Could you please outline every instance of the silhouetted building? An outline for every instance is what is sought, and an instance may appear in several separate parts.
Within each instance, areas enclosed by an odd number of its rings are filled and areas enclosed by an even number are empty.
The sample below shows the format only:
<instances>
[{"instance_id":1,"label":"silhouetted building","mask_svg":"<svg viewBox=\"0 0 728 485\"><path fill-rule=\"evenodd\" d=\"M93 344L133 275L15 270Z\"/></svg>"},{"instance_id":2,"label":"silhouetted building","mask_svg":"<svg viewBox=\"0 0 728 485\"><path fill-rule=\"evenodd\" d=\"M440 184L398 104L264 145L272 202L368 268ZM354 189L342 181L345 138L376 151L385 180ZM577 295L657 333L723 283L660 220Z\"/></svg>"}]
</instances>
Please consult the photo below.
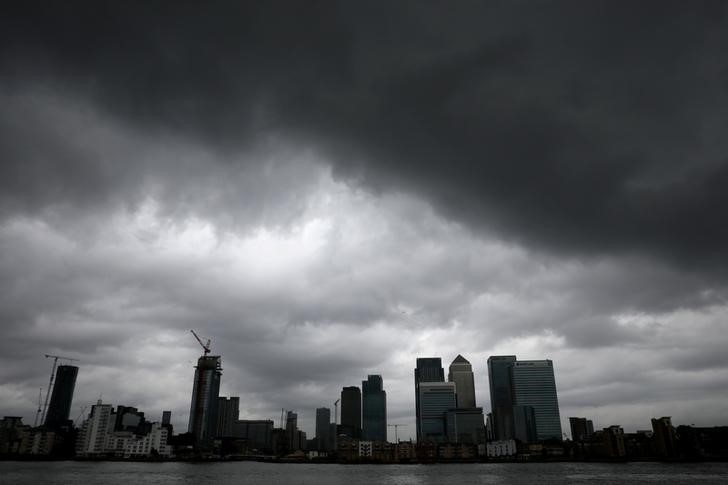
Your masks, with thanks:
<instances>
[{"instance_id":1,"label":"silhouetted building","mask_svg":"<svg viewBox=\"0 0 728 485\"><path fill-rule=\"evenodd\" d=\"M516 361L512 368L512 379L514 395L516 405L532 407L535 416L537 436L538 440L555 439L562 440L562 432L559 408L552 360L528 360L526 361Z\"/></svg>"},{"instance_id":2,"label":"silhouetted building","mask_svg":"<svg viewBox=\"0 0 728 485\"><path fill-rule=\"evenodd\" d=\"M485 443L485 425L483 411L481 407L473 407L471 408L461 408L451 409L446 412L447 437L449 442L453 443L474 444L480 444Z\"/></svg>"},{"instance_id":3,"label":"silhouetted building","mask_svg":"<svg viewBox=\"0 0 728 485\"><path fill-rule=\"evenodd\" d=\"M286 415L286 426L287 446L290 451L294 451L300 449L299 444L299 439L297 435L298 430L297 425L297 413L292 411L288 411Z\"/></svg>"},{"instance_id":4,"label":"silhouetted building","mask_svg":"<svg viewBox=\"0 0 728 485\"><path fill-rule=\"evenodd\" d=\"M577 442L589 440L594 433L592 421L585 418L579 417L569 417L569 420L572 440Z\"/></svg>"},{"instance_id":5,"label":"silhouetted building","mask_svg":"<svg viewBox=\"0 0 728 485\"><path fill-rule=\"evenodd\" d=\"M222 397L222 396L217 399L218 403L217 408L217 416L216 437L229 437L233 436L233 425L239 420L239 397Z\"/></svg>"},{"instance_id":6,"label":"silhouetted building","mask_svg":"<svg viewBox=\"0 0 728 485\"><path fill-rule=\"evenodd\" d=\"M458 355L449 366L448 381L456 383L456 400L458 408L475 408L476 404L474 384L474 377L472 367L469 361L465 359L462 355Z\"/></svg>"},{"instance_id":7,"label":"silhouetted building","mask_svg":"<svg viewBox=\"0 0 728 485\"><path fill-rule=\"evenodd\" d=\"M361 434L361 392L359 388L355 386L343 387L341 394L341 432L346 435L356 439L360 438Z\"/></svg>"},{"instance_id":8,"label":"silhouetted building","mask_svg":"<svg viewBox=\"0 0 728 485\"><path fill-rule=\"evenodd\" d=\"M133 407L120 405L116 407L113 432L130 432L139 435L147 434L151 426L145 419L144 413L139 411L136 407Z\"/></svg>"},{"instance_id":9,"label":"silhouetted building","mask_svg":"<svg viewBox=\"0 0 728 485\"><path fill-rule=\"evenodd\" d=\"M246 440L247 448L248 452L267 452L272 450L272 440L274 425L273 420L237 420L233 425L233 437Z\"/></svg>"},{"instance_id":10,"label":"silhouetted building","mask_svg":"<svg viewBox=\"0 0 728 485\"><path fill-rule=\"evenodd\" d=\"M515 439L515 433L513 421L513 397L511 379L511 367L516 360L516 356L490 356L487 361L489 382L491 401L491 408L494 438L499 441Z\"/></svg>"},{"instance_id":11,"label":"silhouetted building","mask_svg":"<svg viewBox=\"0 0 728 485\"><path fill-rule=\"evenodd\" d=\"M68 421L71 408L78 371L79 367L70 365L59 365L56 370L55 380L44 424L47 428L54 429L69 425Z\"/></svg>"},{"instance_id":12,"label":"silhouetted building","mask_svg":"<svg viewBox=\"0 0 728 485\"><path fill-rule=\"evenodd\" d=\"M217 409L220 384L222 372L220 356L201 356L198 360L195 372L188 429L195 437L198 447L209 447L217 429Z\"/></svg>"},{"instance_id":13,"label":"silhouetted building","mask_svg":"<svg viewBox=\"0 0 728 485\"><path fill-rule=\"evenodd\" d=\"M317 451L330 451L330 435L329 437L331 426L331 413L329 408L316 408L316 432L315 436L316 446Z\"/></svg>"},{"instance_id":14,"label":"silhouetted building","mask_svg":"<svg viewBox=\"0 0 728 485\"><path fill-rule=\"evenodd\" d=\"M444 371L442 367L441 358L427 357L429 358L417 358L416 367L414 370L415 395L416 415L416 430L418 443L424 439L423 431L421 428L422 421L421 416L420 389L420 383L440 382L444 382ZM454 405L450 407L456 407Z\"/></svg>"},{"instance_id":15,"label":"silhouetted building","mask_svg":"<svg viewBox=\"0 0 728 485\"><path fill-rule=\"evenodd\" d=\"M450 410L455 408L455 384L450 382L420 382L418 385L420 410L419 415L418 428L420 432L420 436L418 442L424 441L443 442L447 441L446 417L446 413Z\"/></svg>"},{"instance_id":16,"label":"silhouetted building","mask_svg":"<svg viewBox=\"0 0 728 485\"><path fill-rule=\"evenodd\" d=\"M651 422L652 424L655 453L657 457L668 460L673 459L677 457L677 453L676 434L675 429L672 425L670 417L661 417L660 419L652 418Z\"/></svg>"},{"instance_id":17,"label":"silhouetted building","mask_svg":"<svg viewBox=\"0 0 728 485\"><path fill-rule=\"evenodd\" d=\"M369 375L367 380L362 382L362 408L363 422L362 439L372 441L387 441L386 397L386 393L383 389L383 381L381 375Z\"/></svg>"},{"instance_id":18,"label":"silhouetted building","mask_svg":"<svg viewBox=\"0 0 728 485\"><path fill-rule=\"evenodd\" d=\"M532 443L538 441L537 428L537 422L533 406L526 406L514 405L511 409L513 439L518 440L523 443Z\"/></svg>"}]
</instances>

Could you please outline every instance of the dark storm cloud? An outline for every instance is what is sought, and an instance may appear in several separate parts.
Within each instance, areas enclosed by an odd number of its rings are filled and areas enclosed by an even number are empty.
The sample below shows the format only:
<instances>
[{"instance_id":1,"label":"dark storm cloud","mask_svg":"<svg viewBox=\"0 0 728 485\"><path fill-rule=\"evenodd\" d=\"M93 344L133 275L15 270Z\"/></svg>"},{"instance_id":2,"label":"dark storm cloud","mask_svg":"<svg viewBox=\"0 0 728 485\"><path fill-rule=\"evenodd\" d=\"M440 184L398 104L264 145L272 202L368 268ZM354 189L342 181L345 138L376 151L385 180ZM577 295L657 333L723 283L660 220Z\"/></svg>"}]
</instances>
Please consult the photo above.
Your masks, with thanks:
<instances>
[{"instance_id":1,"label":"dark storm cloud","mask_svg":"<svg viewBox=\"0 0 728 485\"><path fill-rule=\"evenodd\" d=\"M5 90L16 94L31 84L92 99L114 115L152 133L172 132L201 137L219 150L256 143L263 135L284 134L325 153L339 176L377 190L410 190L430 200L445 214L478 227L498 228L507 238L552 249L583 252L639 251L687 262L706 259L723 267L728 231L723 223L728 175L726 130L728 26L723 2L563 2L417 3L285 2L222 2L205 9L194 3L24 2L3 7L0 49ZM64 169L41 170L57 190L48 197L92 196L95 186L83 154L59 151ZM34 173L20 140L3 126L3 191L21 199L19 180Z\"/></svg>"}]
</instances>

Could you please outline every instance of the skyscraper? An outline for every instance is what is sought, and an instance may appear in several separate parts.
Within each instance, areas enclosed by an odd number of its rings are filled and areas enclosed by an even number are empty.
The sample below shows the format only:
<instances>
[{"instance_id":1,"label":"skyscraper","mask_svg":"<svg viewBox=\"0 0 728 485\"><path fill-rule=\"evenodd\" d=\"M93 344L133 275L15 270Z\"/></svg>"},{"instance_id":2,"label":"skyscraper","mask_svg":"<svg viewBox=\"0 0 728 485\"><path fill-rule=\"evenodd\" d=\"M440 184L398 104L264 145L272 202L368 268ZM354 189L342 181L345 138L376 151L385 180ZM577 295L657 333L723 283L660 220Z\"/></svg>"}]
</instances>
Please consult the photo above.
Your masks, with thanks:
<instances>
[{"instance_id":1,"label":"skyscraper","mask_svg":"<svg viewBox=\"0 0 728 485\"><path fill-rule=\"evenodd\" d=\"M444 382L444 371L442 367L441 358L417 358L416 365L414 372L416 411L416 423L417 441L423 440L423 436L421 426L420 383L431 382Z\"/></svg>"},{"instance_id":2,"label":"skyscraper","mask_svg":"<svg viewBox=\"0 0 728 485\"><path fill-rule=\"evenodd\" d=\"M513 439L515 436L513 420L513 405L511 379L511 366L516 360L516 356L490 356L487 362L491 403L492 421L494 429L494 436L496 440Z\"/></svg>"},{"instance_id":3,"label":"skyscraper","mask_svg":"<svg viewBox=\"0 0 728 485\"><path fill-rule=\"evenodd\" d=\"M386 393L383 389L383 381L381 375L369 375L366 381L362 381L362 403L363 425L362 436L364 440L375 441L387 441L386 400Z\"/></svg>"},{"instance_id":4,"label":"skyscraper","mask_svg":"<svg viewBox=\"0 0 728 485\"><path fill-rule=\"evenodd\" d=\"M67 423L70 413L78 370L78 366L66 365L59 365L56 370L55 379L50 402L45 419L45 426L52 429L56 429Z\"/></svg>"},{"instance_id":5,"label":"skyscraper","mask_svg":"<svg viewBox=\"0 0 728 485\"><path fill-rule=\"evenodd\" d=\"M315 435L318 451L328 451L330 438L329 438L331 418L331 413L329 408L316 408L316 431Z\"/></svg>"},{"instance_id":6,"label":"skyscraper","mask_svg":"<svg viewBox=\"0 0 728 485\"><path fill-rule=\"evenodd\" d=\"M341 429L342 433L357 439L361 437L361 392L359 388L355 386L343 387L341 394Z\"/></svg>"},{"instance_id":7,"label":"skyscraper","mask_svg":"<svg viewBox=\"0 0 728 485\"><path fill-rule=\"evenodd\" d=\"M449 367L448 382L454 382L456 386L456 399L458 408L472 408L476 407L474 384L474 378L471 363L459 354L453 361Z\"/></svg>"},{"instance_id":8,"label":"skyscraper","mask_svg":"<svg viewBox=\"0 0 728 485\"><path fill-rule=\"evenodd\" d=\"M455 388L455 384L451 382L420 382L418 388L420 410L417 424L419 433L418 441L426 441L443 442L447 441L447 433L446 422L447 412L456 407Z\"/></svg>"},{"instance_id":9,"label":"skyscraper","mask_svg":"<svg viewBox=\"0 0 728 485\"><path fill-rule=\"evenodd\" d=\"M285 430L286 432L288 451L294 451L299 449L299 442L297 434L298 430L297 425L297 414L293 411L288 411L286 415L286 426Z\"/></svg>"},{"instance_id":10,"label":"skyscraper","mask_svg":"<svg viewBox=\"0 0 728 485\"><path fill-rule=\"evenodd\" d=\"M194 376L188 431L194 435L197 441L197 446L207 447L213 438L217 427L217 409L220 384L222 372L220 356L204 356L199 357Z\"/></svg>"},{"instance_id":11,"label":"skyscraper","mask_svg":"<svg viewBox=\"0 0 728 485\"><path fill-rule=\"evenodd\" d=\"M489 377L493 418L496 439L518 439L525 442L552 438L562 440L562 433L552 360L540 360L518 361L515 356L491 356L488 360Z\"/></svg>"},{"instance_id":12,"label":"skyscraper","mask_svg":"<svg viewBox=\"0 0 728 485\"><path fill-rule=\"evenodd\" d=\"M512 379L515 403L520 406L531 406L535 415L537 436L538 440L555 439L562 440L562 431L559 408L552 360L529 360L527 361L516 361L512 368Z\"/></svg>"}]
</instances>

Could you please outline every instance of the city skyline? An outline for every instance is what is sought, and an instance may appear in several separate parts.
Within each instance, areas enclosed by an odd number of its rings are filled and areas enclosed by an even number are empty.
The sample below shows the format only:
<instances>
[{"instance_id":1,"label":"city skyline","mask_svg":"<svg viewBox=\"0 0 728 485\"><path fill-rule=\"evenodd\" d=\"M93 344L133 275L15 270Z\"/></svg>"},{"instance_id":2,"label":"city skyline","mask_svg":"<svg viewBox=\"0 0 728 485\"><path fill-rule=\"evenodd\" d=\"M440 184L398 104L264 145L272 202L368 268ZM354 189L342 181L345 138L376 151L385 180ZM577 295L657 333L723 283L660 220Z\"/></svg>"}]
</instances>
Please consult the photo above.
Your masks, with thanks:
<instances>
[{"instance_id":1,"label":"city skyline","mask_svg":"<svg viewBox=\"0 0 728 485\"><path fill-rule=\"evenodd\" d=\"M725 135L728 5L715 2L472 2L455 9L443 2L224 2L201 6L162 2L61 2L4 1L0 26L0 325L0 411L33 424L39 396L47 393L51 354L73 358L79 369L69 418L74 420L99 399L156 414L169 409L176 431L188 429L194 368L201 352L191 328L224 360L219 395L239 397L241 419L276 419L282 409L297 411L299 428L314 437L316 408L334 408L343 386L358 385L371 374L385 380L388 424L401 424L400 437L416 436L412 366L418 357L439 356L445 368L460 354L473 365L476 406L489 410L487 358L498 354L554 361L562 430L569 430L568 417L589 417L597 428L617 424L634 431L652 417L671 416L676 423L728 424L728 191L728 142Z\"/></svg>"}]
</instances>

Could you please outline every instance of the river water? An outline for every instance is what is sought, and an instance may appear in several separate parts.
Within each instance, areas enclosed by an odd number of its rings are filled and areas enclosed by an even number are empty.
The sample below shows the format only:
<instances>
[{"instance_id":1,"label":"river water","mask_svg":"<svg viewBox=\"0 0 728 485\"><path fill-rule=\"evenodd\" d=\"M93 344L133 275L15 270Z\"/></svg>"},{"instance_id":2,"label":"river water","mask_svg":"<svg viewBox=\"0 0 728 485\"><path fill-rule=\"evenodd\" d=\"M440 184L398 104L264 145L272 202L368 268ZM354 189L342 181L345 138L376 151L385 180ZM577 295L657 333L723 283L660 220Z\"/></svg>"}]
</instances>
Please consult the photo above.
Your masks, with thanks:
<instances>
[{"instance_id":1,"label":"river water","mask_svg":"<svg viewBox=\"0 0 728 485\"><path fill-rule=\"evenodd\" d=\"M0 484L84 484L109 484L130 485L139 483L156 484L196 484L209 483L232 484L283 484L318 485L339 484L354 485L373 484L396 485L417 485L452 484L456 485L528 483L539 484L621 484L625 483L648 484L728 484L728 463L663 464L659 463L505 463L410 465L284 464L249 462L206 463L167 462L163 463L114 462L0 462Z\"/></svg>"}]
</instances>

